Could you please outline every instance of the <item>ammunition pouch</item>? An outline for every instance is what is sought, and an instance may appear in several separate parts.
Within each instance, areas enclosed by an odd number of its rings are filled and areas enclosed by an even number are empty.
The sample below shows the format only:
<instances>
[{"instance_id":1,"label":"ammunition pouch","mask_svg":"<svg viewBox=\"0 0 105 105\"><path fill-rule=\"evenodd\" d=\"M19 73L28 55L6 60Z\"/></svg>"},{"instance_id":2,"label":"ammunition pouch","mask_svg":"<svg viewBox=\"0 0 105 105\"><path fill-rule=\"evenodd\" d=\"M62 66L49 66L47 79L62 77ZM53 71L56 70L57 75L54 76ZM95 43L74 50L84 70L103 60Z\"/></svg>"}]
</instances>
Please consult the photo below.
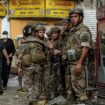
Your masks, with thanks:
<instances>
[{"instance_id":1,"label":"ammunition pouch","mask_svg":"<svg viewBox=\"0 0 105 105\"><path fill-rule=\"evenodd\" d=\"M31 58L30 54L25 54L27 55L23 55L22 61L22 65L26 67L29 67L31 64Z\"/></svg>"},{"instance_id":2,"label":"ammunition pouch","mask_svg":"<svg viewBox=\"0 0 105 105\"><path fill-rule=\"evenodd\" d=\"M51 58L51 60L53 63L57 63L61 61L61 56L55 55L54 54Z\"/></svg>"},{"instance_id":3,"label":"ammunition pouch","mask_svg":"<svg viewBox=\"0 0 105 105\"><path fill-rule=\"evenodd\" d=\"M75 49L71 49L67 50L67 55L68 61L72 62L77 61L78 57L77 59L77 53Z\"/></svg>"}]
</instances>

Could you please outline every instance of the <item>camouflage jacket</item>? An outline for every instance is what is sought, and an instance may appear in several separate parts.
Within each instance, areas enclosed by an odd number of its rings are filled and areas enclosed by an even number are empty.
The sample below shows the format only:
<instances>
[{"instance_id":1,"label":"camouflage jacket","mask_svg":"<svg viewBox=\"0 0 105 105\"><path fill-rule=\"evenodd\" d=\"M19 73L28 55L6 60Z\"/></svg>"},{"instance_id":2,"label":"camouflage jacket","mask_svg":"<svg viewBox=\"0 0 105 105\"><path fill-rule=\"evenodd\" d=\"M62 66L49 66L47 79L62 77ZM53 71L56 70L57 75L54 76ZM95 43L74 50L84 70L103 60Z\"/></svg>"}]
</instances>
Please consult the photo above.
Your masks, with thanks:
<instances>
[{"instance_id":1,"label":"camouflage jacket","mask_svg":"<svg viewBox=\"0 0 105 105\"><path fill-rule=\"evenodd\" d=\"M67 41L66 50L66 54L67 56L67 51L71 49L74 49L75 50L77 59L79 59L81 55L82 51L82 48L85 47L91 48L92 40L92 36L90 31L89 28L82 23L77 26L72 28L71 29L69 33L69 37Z\"/></svg>"},{"instance_id":2,"label":"camouflage jacket","mask_svg":"<svg viewBox=\"0 0 105 105\"><path fill-rule=\"evenodd\" d=\"M69 37L69 35L67 31L64 31L61 35L60 40L62 43L62 61L65 61L65 57L64 57L66 53L65 54L66 50L66 47L67 41Z\"/></svg>"},{"instance_id":3,"label":"camouflage jacket","mask_svg":"<svg viewBox=\"0 0 105 105\"><path fill-rule=\"evenodd\" d=\"M63 48L66 44L67 40L69 36L67 31L64 31L61 35L60 39L62 42Z\"/></svg>"},{"instance_id":4,"label":"camouflage jacket","mask_svg":"<svg viewBox=\"0 0 105 105\"><path fill-rule=\"evenodd\" d=\"M58 50L62 51L62 43L60 39L58 39L54 41L53 42L54 47L53 50ZM57 54L59 55L55 55L52 53L51 55L50 53L50 58L52 61L53 62L60 62L61 60L61 55Z\"/></svg>"},{"instance_id":5,"label":"camouflage jacket","mask_svg":"<svg viewBox=\"0 0 105 105\"><path fill-rule=\"evenodd\" d=\"M46 52L46 47L44 43L44 42L39 39L32 37L34 36L30 36L26 38L19 48L18 53L18 54L17 64L23 64L23 58L24 54L30 51L34 54L35 52L33 51L33 47L34 47L36 43L38 47L38 49L41 49L41 52L39 52L39 56L40 55L42 51L45 55L46 57L47 50ZM44 63L46 61L45 59ZM30 54L29 53L29 55L30 55ZM31 59L32 59L32 58L31 57ZM31 61L30 62L31 64Z\"/></svg>"}]
</instances>

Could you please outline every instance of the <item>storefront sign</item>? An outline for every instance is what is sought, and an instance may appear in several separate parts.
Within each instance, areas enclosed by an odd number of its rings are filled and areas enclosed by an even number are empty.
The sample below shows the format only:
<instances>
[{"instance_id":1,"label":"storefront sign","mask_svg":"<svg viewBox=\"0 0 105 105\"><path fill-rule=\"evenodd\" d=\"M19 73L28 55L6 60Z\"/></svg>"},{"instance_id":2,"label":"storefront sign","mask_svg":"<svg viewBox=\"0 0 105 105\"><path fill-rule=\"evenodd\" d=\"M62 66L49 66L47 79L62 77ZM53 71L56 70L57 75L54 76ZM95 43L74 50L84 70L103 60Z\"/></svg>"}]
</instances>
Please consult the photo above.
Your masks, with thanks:
<instances>
[{"instance_id":1,"label":"storefront sign","mask_svg":"<svg viewBox=\"0 0 105 105\"><path fill-rule=\"evenodd\" d=\"M9 16L12 17L44 17L45 14L44 13L45 8L44 5L44 0L10 0L9 3Z\"/></svg>"},{"instance_id":2,"label":"storefront sign","mask_svg":"<svg viewBox=\"0 0 105 105\"><path fill-rule=\"evenodd\" d=\"M68 11L69 9L74 7L74 1L68 0L46 0L46 17L50 17L59 18L63 18L68 16Z\"/></svg>"}]
</instances>

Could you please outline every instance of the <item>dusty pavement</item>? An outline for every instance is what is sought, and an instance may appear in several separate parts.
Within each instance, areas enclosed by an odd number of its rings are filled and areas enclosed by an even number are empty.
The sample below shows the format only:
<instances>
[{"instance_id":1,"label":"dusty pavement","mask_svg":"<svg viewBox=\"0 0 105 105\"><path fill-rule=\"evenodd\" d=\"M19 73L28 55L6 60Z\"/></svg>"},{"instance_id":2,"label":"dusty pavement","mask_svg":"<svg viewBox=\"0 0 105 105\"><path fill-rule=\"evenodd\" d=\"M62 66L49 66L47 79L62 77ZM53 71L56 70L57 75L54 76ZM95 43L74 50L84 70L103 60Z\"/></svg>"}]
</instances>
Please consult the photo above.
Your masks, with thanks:
<instances>
[{"instance_id":1,"label":"dusty pavement","mask_svg":"<svg viewBox=\"0 0 105 105\"><path fill-rule=\"evenodd\" d=\"M14 87L8 87L8 89L4 91L4 94L2 95L0 95L0 105L26 105L27 104L26 101L26 94L24 93L25 94L21 93L20 93L16 91L18 89Z\"/></svg>"},{"instance_id":2,"label":"dusty pavement","mask_svg":"<svg viewBox=\"0 0 105 105\"><path fill-rule=\"evenodd\" d=\"M11 75L13 76L10 76L7 90L4 91L3 95L0 95L0 105L27 105L27 100L26 93L19 92L15 91L18 89L18 77L15 75ZM105 105L105 99L101 99L100 102L101 100L101 104L97 104L100 105ZM71 105L75 105L73 104L68 104ZM80 103L79 105L81 105ZM83 103L82 105L84 105ZM57 100L58 102L58 99Z\"/></svg>"},{"instance_id":3,"label":"dusty pavement","mask_svg":"<svg viewBox=\"0 0 105 105\"><path fill-rule=\"evenodd\" d=\"M8 86L7 90L4 90L4 91L3 95L0 95L0 105L27 105L26 98L27 100L26 96L26 93L21 93L16 91L18 88L18 77L15 75L10 75Z\"/></svg>"}]
</instances>

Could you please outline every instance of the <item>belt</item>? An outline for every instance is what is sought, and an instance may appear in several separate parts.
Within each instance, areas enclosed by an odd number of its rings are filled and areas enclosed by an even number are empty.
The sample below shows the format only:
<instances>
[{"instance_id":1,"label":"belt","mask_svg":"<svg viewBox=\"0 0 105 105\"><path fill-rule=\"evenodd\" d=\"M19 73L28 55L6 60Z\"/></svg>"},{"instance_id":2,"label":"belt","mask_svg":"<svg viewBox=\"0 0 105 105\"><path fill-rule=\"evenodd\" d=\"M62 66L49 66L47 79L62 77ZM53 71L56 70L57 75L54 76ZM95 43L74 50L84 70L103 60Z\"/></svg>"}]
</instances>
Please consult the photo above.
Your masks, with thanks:
<instances>
[{"instance_id":1,"label":"belt","mask_svg":"<svg viewBox=\"0 0 105 105\"><path fill-rule=\"evenodd\" d=\"M73 61L75 62L68 62L71 64L76 65L77 63L77 61Z\"/></svg>"}]
</instances>

